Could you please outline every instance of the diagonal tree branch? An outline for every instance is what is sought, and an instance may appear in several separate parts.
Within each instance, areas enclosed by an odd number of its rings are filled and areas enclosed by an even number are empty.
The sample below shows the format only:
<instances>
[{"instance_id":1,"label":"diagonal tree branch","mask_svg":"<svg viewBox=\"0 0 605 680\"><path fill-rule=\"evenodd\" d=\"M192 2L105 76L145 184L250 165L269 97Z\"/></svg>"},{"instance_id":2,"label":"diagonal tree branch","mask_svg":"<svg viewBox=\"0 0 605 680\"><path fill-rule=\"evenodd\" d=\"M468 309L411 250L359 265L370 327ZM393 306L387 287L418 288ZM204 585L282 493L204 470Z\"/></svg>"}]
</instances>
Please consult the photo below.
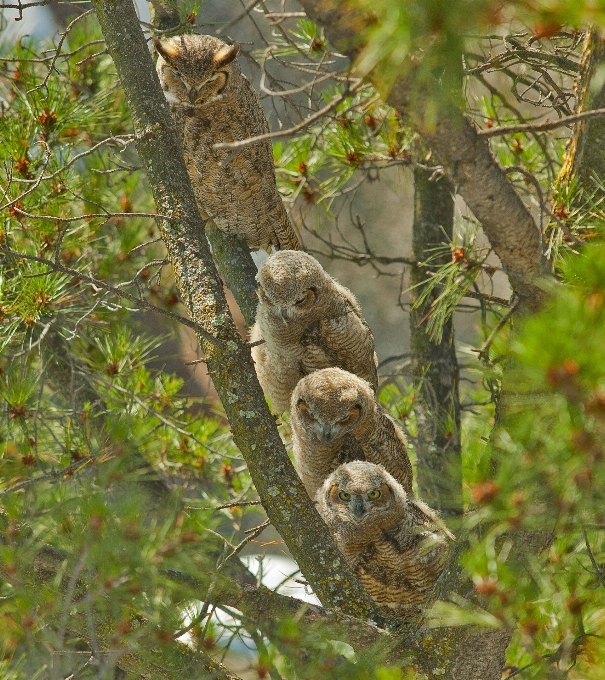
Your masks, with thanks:
<instances>
[{"instance_id":1,"label":"diagonal tree branch","mask_svg":"<svg viewBox=\"0 0 605 680\"><path fill-rule=\"evenodd\" d=\"M137 140L137 149L148 176L159 213L168 218L160 220L161 231L174 271L181 297L195 323L222 341L221 346L210 344L202 335L198 336L206 357L209 370L231 426L234 440L245 459L252 478L269 518L284 540L319 598L328 606L335 607L355 616L372 618L385 624L388 619L375 606L336 547L291 464L265 401L254 370L249 348L236 330L204 233L204 223L200 217L169 110L131 0L94 0L94 5L110 54L114 61L129 107Z\"/></svg>"}]
</instances>

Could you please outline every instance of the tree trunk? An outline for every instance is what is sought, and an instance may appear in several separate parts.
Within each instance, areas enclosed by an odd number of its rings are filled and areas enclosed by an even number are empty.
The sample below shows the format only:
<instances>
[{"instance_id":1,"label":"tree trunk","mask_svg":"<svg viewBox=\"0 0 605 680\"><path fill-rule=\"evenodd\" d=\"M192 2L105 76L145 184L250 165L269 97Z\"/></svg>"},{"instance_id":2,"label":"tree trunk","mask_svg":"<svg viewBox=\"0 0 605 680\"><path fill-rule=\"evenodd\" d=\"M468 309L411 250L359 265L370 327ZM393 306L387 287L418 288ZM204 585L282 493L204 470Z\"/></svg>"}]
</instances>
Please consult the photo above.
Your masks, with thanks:
<instances>
[{"instance_id":1,"label":"tree trunk","mask_svg":"<svg viewBox=\"0 0 605 680\"><path fill-rule=\"evenodd\" d=\"M605 197L604 179L605 175L605 117L601 116L577 123L568 144L565 160L558 178L558 184L566 184L575 179L579 188L589 195L594 194L594 202ZM593 28L587 34L583 52L580 76L577 83L577 113L605 107L605 82L603 82L603 70L605 66L605 45L599 31ZM600 185L594 179L600 180Z\"/></svg>"},{"instance_id":2,"label":"tree trunk","mask_svg":"<svg viewBox=\"0 0 605 680\"><path fill-rule=\"evenodd\" d=\"M417 480L420 496L423 500L446 516L462 514L462 478L460 442L459 372L454 343L454 325L452 317L445 323L441 342L434 344L425 332L425 309L412 309L410 313L410 326L413 376L420 386L415 392L414 409L417 426L416 444L417 466ZM414 261L421 263L433 254L432 249L452 239L454 215L453 186L444 176L435 182L430 180L431 172L417 167L414 172L414 199L413 248ZM428 278L427 268L417 265L411 268L411 285L415 286ZM416 300L418 288L412 288L412 302ZM439 293L435 292L428 302L427 307ZM442 263L448 260L447 254Z\"/></svg>"}]
</instances>

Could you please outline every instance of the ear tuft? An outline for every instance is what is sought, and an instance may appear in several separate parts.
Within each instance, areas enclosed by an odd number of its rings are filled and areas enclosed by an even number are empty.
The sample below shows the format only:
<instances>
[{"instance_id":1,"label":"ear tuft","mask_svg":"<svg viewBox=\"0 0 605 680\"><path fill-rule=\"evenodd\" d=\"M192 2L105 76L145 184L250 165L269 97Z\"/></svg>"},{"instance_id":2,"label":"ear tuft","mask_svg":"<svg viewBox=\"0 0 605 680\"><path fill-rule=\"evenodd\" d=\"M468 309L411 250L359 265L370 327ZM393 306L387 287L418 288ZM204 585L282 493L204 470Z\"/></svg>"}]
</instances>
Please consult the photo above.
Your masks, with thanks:
<instances>
[{"instance_id":1,"label":"ear tuft","mask_svg":"<svg viewBox=\"0 0 605 680\"><path fill-rule=\"evenodd\" d=\"M156 38L152 38L152 44L156 52L163 57L168 60L177 56L179 51L177 46L173 42L169 41L163 42Z\"/></svg>"},{"instance_id":2,"label":"ear tuft","mask_svg":"<svg viewBox=\"0 0 605 680\"><path fill-rule=\"evenodd\" d=\"M225 45L221 46L213 56L213 60L216 66L224 66L228 64L233 61L239 52L240 47L238 43L234 43L233 45Z\"/></svg>"}]
</instances>

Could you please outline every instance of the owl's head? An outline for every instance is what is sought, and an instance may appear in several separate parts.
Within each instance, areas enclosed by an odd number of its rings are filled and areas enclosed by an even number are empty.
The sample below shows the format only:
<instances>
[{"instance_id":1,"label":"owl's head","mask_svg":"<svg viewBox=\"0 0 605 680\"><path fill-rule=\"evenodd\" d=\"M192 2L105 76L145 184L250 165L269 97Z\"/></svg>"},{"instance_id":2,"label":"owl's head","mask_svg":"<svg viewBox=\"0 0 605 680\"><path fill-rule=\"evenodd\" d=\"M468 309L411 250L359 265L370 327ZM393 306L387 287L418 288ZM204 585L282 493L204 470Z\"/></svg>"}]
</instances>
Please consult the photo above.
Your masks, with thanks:
<instances>
[{"instance_id":1,"label":"owl's head","mask_svg":"<svg viewBox=\"0 0 605 680\"><path fill-rule=\"evenodd\" d=\"M291 401L291 410L294 428L301 427L322 442L328 443L338 440L353 430L377 408L372 388L368 382L349 372L336 367L317 370L301 379L294 390Z\"/></svg>"},{"instance_id":2,"label":"owl's head","mask_svg":"<svg viewBox=\"0 0 605 680\"><path fill-rule=\"evenodd\" d=\"M382 466L364 461L355 461L339 466L325 481L317 496L319 503L318 510L328 525L352 522L357 525L390 520L394 513L400 516L406 507L407 495L403 488Z\"/></svg>"},{"instance_id":3,"label":"owl's head","mask_svg":"<svg viewBox=\"0 0 605 680\"><path fill-rule=\"evenodd\" d=\"M153 39L153 46L159 56L156 66L162 87L169 99L188 106L198 107L219 100L231 85L232 76L239 74L239 67L235 59L239 51L239 44L229 45L215 37L207 35L183 35L163 40Z\"/></svg>"},{"instance_id":4,"label":"owl's head","mask_svg":"<svg viewBox=\"0 0 605 680\"><path fill-rule=\"evenodd\" d=\"M260 266L256 279L259 284L258 292L260 303L269 309L273 314L286 322L291 319L308 316L315 308L331 278L327 275L318 261L303 251L282 250L267 258Z\"/></svg>"}]
</instances>

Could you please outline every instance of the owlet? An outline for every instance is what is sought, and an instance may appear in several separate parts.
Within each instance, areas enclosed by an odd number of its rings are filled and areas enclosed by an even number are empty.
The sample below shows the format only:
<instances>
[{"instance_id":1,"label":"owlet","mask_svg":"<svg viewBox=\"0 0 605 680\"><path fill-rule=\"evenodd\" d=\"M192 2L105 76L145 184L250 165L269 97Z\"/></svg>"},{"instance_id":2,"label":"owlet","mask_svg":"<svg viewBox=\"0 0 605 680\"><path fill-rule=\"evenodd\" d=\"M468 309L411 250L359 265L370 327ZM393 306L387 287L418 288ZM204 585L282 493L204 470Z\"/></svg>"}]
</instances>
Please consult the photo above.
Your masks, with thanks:
<instances>
[{"instance_id":1,"label":"owlet","mask_svg":"<svg viewBox=\"0 0 605 680\"><path fill-rule=\"evenodd\" d=\"M366 462L356 461L339 467L327 478L318 495L318 510L333 536L338 547L357 574L362 584L381 609L404 619L411 619L420 612L444 566L449 552L448 544L454 537L437 517L436 513L421 501L410 499L399 483L381 466Z\"/></svg>"},{"instance_id":2,"label":"owlet","mask_svg":"<svg viewBox=\"0 0 605 680\"><path fill-rule=\"evenodd\" d=\"M239 234L252 249L299 249L301 245L288 217L277 189L271 144L268 139L234 150L213 148L218 143L238 141L270 132L259 99L236 61L239 45L229 45L210 35L183 35L165 40L153 39L153 45L159 56L156 68L182 140L185 160L202 216L213 220L222 232Z\"/></svg>"},{"instance_id":3,"label":"owlet","mask_svg":"<svg viewBox=\"0 0 605 680\"><path fill-rule=\"evenodd\" d=\"M331 278L313 257L303 252L287 250L272 255L262 263L257 276L259 301L255 324L251 331L251 341L265 340L264 344L253 347L252 353L260 383L277 413L289 410L291 394L300 379L318 369L337 366L356 374L370 383L373 390L378 386L377 363L372 332L363 317L358 303L350 291Z\"/></svg>"},{"instance_id":4,"label":"owlet","mask_svg":"<svg viewBox=\"0 0 605 680\"><path fill-rule=\"evenodd\" d=\"M409 496L413 496L412 485L412 467L409 459L405 435L393 419L376 400L371 386L364 380L351 373L338 368L326 368L312 373L301 380L293 392L291 403L291 421L294 458L296 469L312 499L327 477L341 464L357 460L380 464L395 478Z\"/></svg>"}]
</instances>

